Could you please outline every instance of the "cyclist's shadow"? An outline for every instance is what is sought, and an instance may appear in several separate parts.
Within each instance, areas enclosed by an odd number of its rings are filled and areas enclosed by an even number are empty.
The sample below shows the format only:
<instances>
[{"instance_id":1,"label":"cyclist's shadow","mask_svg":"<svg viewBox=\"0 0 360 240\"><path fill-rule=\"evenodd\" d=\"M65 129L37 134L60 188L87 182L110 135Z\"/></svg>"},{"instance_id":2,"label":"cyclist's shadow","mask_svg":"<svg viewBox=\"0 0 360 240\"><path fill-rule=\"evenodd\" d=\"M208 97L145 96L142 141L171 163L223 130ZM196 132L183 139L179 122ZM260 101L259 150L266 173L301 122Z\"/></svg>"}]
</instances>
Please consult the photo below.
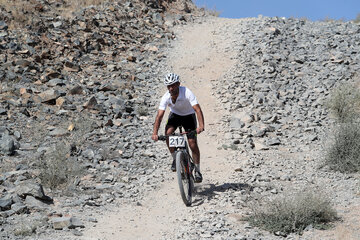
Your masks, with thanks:
<instances>
[{"instance_id":1,"label":"cyclist's shadow","mask_svg":"<svg viewBox=\"0 0 360 240\"><path fill-rule=\"evenodd\" d=\"M209 201L221 193L225 192L229 190L242 191L240 190L252 191L253 189L254 188L250 185L245 183L225 183L220 185L210 184L204 184L199 186L195 186L195 198L192 204L192 206L198 206L204 203L205 199Z\"/></svg>"}]
</instances>

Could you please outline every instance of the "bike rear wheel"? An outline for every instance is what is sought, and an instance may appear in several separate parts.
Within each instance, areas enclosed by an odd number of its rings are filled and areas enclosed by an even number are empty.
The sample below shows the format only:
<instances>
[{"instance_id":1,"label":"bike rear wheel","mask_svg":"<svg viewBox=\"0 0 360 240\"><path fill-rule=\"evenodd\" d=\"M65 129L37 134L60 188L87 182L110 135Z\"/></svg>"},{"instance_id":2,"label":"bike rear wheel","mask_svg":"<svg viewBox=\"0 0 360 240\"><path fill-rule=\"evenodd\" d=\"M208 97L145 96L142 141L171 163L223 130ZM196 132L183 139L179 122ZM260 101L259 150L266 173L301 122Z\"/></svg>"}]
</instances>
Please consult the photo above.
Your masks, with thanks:
<instances>
[{"instance_id":1,"label":"bike rear wheel","mask_svg":"<svg viewBox=\"0 0 360 240\"><path fill-rule=\"evenodd\" d=\"M176 169L178 181L180 192L182 199L186 206L190 206L192 202L193 184L193 180L191 176L191 170L189 162L185 153L181 151L179 151L176 155Z\"/></svg>"}]
</instances>

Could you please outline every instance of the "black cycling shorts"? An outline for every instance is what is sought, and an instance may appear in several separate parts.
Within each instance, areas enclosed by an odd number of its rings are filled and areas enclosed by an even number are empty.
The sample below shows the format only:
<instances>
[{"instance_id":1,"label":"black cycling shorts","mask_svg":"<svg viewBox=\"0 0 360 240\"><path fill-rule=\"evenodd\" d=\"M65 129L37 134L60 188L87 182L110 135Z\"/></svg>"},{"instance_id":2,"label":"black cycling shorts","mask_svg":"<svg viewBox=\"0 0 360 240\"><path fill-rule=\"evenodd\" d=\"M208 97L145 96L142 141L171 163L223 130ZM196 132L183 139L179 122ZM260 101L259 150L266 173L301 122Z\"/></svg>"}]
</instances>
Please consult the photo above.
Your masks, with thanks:
<instances>
[{"instance_id":1,"label":"black cycling shorts","mask_svg":"<svg viewBox=\"0 0 360 240\"><path fill-rule=\"evenodd\" d=\"M174 127L176 129L175 130L180 126L182 126L184 128L185 132L189 132L195 130L197 127L197 123L195 113L189 115L181 116L174 113L170 112L167 123L165 128L166 130L170 127ZM195 139L196 135L197 134L188 134L187 137L191 139Z\"/></svg>"}]
</instances>

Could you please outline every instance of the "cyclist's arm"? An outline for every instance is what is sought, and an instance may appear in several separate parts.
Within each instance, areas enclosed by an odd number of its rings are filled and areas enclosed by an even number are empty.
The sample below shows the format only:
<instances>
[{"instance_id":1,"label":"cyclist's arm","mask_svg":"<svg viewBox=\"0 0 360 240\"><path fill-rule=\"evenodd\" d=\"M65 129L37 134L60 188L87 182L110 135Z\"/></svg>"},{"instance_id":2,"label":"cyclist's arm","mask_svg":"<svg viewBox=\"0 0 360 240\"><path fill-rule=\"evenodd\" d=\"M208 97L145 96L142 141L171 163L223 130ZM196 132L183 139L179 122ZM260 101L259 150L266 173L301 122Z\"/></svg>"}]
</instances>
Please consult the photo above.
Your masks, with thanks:
<instances>
[{"instance_id":1,"label":"cyclist's arm","mask_svg":"<svg viewBox=\"0 0 360 240\"><path fill-rule=\"evenodd\" d=\"M165 112L165 110L163 110L159 109L156 117L153 129L152 139L155 141L159 140L158 139L158 131L162 120Z\"/></svg>"},{"instance_id":2,"label":"cyclist's arm","mask_svg":"<svg viewBox=\"0 0 360 240\"><path fill-rule=\"evenodd\" d=\"M197 127L197 132L198 134L202 132L203 130L204 132L204 118L203 113L199 104L197 104L193 106L194 111L195 110L197 117L199 125L198 129Z\"/></svg>"}]
</instances>

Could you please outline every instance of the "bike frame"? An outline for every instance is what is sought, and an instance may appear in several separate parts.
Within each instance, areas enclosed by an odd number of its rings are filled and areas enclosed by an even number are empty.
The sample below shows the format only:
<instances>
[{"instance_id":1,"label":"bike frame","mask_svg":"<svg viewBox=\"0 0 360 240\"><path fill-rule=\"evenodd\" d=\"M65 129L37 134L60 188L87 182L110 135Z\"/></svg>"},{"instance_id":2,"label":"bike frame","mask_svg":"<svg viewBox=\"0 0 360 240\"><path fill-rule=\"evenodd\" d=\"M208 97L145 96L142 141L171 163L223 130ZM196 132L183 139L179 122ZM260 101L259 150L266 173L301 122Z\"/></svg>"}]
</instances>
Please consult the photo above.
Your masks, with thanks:
<instances>
[{"instance_id":1,"label":"bike frame","mask_svg":"<svg viewBox=\"0 0 360 240\"><path fill-rule=\"evenodd\" d=\"M174 139L175 143L176 169L180 191L181 196L186 206L191 206L192 201L192 197L194 190L194 178L192 173L194 168L194 165L192 157L190 154L189 150L187 136L183 145L182 139L176 139ZM159 136L159 140L167 140L168 137L173 136L182 136L185 134L191 134L195 133L195 130L189 133L183 132L180 126L180 133L175 133L171 135L163 136ZM180 145L178 141L179 141L180 140ZM170 144L173 145L173 143Z\"/></svg>"},{"instance_id":2,"label":"bike frame","mask_svg":"<svg viewBox=\"0 0 360 240\"><path fill-rule=\"evenodd\" d=\"M188 143L187 137L186 139L186 143L185 147L176 147L175 150L175 156L178 151L182 151L188 156L191 163L192 165L194 162L192 156L190 154ZM182 127L181 125L179 128L180 133L174 133L170 135L163 135L159 136L159 140L165 140L170 136L182 136L188 134L196 133L196 130L194 130L190 132L183 132Z\"/></svg>"}]
</instances>

